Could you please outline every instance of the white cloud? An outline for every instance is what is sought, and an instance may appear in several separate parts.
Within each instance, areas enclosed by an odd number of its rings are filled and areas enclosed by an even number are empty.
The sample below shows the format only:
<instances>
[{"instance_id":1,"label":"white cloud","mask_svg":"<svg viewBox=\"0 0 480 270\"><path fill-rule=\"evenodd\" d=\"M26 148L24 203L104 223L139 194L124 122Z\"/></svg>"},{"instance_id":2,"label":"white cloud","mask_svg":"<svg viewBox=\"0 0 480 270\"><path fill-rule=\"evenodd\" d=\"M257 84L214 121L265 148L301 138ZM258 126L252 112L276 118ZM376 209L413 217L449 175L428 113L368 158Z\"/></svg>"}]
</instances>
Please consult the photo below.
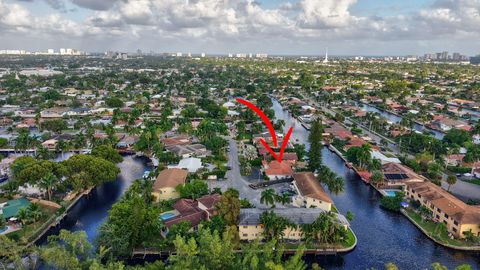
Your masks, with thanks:
<instances>
[{"instance_id":1,"label":"white cloud","mask_svg":"<svg viewBox=\"0 0 480 270\"><path fill-rule=\"evenodd\" d=\"M27 8L32 5L8 4L4 0L0 0L0 31L25 35L25 30L30 29L30 35L38 38L47 36L56 37L60 35L81 41L82 37L97 37L105 42L99 46L108 46L108 39L119 37L137 44L154 44L158 41L168 40L168 44L186 44L192 46L214 41L227 50L229 45L236 46L243 44L266 51L274 42L277 49L284 41L286 49L294 49L290 44L300 44L315 47L316 42L340 43L346 41L357 41L389 43L403 41L427 42L445 39L451 40L466 38L480 38L480 0L438 0L429 7L412 14L399 14L395 16L363 17L351 13L352 5L359 4L356 0L304 0L292 1L270 9L265 8L253 0L43 0L54 6L62 7L68 1L88 10L82 23L69 19L69 13L56 13L49 15L36 17L31 15Z\"/></svg>"}]
</instances>

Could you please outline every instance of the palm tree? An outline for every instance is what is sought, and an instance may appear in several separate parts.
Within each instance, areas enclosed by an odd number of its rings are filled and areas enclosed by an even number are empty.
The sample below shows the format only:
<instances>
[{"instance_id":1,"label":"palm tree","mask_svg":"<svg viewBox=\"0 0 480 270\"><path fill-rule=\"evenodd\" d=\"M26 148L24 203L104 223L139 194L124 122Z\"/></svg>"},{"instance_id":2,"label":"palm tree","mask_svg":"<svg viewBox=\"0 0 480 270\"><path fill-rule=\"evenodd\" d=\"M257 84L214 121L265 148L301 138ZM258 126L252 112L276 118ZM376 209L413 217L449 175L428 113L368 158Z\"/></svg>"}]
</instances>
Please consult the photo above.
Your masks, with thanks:
<instances>
[{"instance_id":1,"label":"palm tree","mask_svg":"<svg viewBox=\"0 0 480 270\"><path fill-rule=\"evenodd\" d=\"M29 222L29 213L26 207L20 208L17 214L17 218L20 219L20 220L22 224L23 225Z\"/></svg>"},{"instance_id":2,"label":"palm tree","mask_svg":"<svg viewBox=\"0 0 480 270\"><path fill-rule=\"evenodd\" d=\"M290 196L286 193L282 193L284 194L278 195L275 196L275 200L283 205L287 204L291 202Z\"/></svg>"},{"instance_id":3,"label":"palm tree","mask_svg":"<svg viewBox=\"0 0 480 270\"><path fill-rule=\"evenodd\" d=\"M271 188L270 188L263 191L262 191L261 195L260 202L267 205L272 205L272 209L274 207L275 203L275 199L276 195L274 190Z\"/></svg>"},{"instance_id":4,"label":"palm tree","mask_svg":"<svg viewBox=\"0 0 480 270\"><path fill-rule=\"evenodd\" d=\"M453 186L457 181L457 177L454 175L449 175L446 180L447 184L448 182L448 187L447 191L449 191L452 184Z\"/></svg>"},{"instance_id":5,"label":"palm tree","mask_svg":"<svg viewBox=\"0 0 480 270\"><path fill-rule=\"evenodd\" d=\"M38 184L40 188L41 188L47 191L48 196L48 200L51 200L52 192L53 188L58 184L58 179L56 176L51 173L48 174L42 178Z\"/></svg>"},{"instance_id":6,"label":"palm tree","mask_svg":"<svg viewBox=\"0 0 480 270\"><path fill-rule=\"evenodd\" d=\"M43 213L39 205L35 203L33 203L28 206L27 210L29 218L35 223L42 218L43 214Z\"/></svg>"}]
</instances>

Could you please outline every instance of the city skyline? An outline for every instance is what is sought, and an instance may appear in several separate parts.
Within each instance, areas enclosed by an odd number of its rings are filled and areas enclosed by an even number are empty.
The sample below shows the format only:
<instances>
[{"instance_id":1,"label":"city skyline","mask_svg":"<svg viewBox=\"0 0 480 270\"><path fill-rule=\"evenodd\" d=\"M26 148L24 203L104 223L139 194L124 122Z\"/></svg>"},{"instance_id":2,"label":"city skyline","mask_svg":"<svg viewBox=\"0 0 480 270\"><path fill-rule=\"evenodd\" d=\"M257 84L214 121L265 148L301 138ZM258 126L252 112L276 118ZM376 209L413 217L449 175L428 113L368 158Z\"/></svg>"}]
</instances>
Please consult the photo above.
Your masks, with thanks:
<instances>
[{"instance_id":1,"label":"city skyline","mask_svg":"<svg viewBox=\"0 0 480 270\"><path fill-rule=\"evenodd\" d=\"M480 31L477 27L480 21L478 0L449 1L445 0L391 1L387 4L377 0L343 0L339 1L291 0L274 1L270 0L255 1L247 0L200 0L164 1L142 0L135 1L47 0L0 0L0 35L2 39L2 49L22 49L32 51L44 51L48 49L71 48L89 52L124 51L186 52L214 54L242 53L266 53L270 55L323 55L325 47L329 47L329 55L421 55L432 52L450 51L472 56L480 53L480 48L472 40L480 39Z\"/></svg>"}]
</instances>

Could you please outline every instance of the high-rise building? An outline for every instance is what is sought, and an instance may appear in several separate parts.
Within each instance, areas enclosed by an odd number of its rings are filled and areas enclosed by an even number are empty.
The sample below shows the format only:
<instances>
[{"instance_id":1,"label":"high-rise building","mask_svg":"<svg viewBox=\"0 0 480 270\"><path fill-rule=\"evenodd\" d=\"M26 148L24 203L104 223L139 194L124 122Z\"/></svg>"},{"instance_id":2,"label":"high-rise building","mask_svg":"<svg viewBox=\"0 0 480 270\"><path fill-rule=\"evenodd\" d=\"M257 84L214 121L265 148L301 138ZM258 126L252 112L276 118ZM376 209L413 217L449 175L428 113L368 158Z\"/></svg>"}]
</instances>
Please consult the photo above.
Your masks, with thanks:
<instances>
[{"instance_id":1,"label":"high-rise building","mask_svg":"<svg viewBox=\"0 0 480 270\"><path fill-rule=\"evenodd\" d=\"M473 64L480 64L480 53L479 55L472 57L470 57L470 63Z\"/></svg>"},{"instance_id":2,"label":"high-rise building","mask_svg":"<svg viewBox=\"0 0 480 270\"><path fill-rule=\"evenodd\" d=\"M323 61L323 63L328 63L328 48L326 48L325 57Z\"/></svg>"},{"instance_id":3,"label":"high-rise building","mask_svg":"<svg viewBox=\"0 0 480 270\"><path fill-rule=\"evenodd\" d=\"M205 53L201 53L201 56L202 58L206 56L206 54Z\"/></svg>"},{"instance_id":4,"label":"high-rise building","mask_svg":"<svg viewBox=\"0 0 480 270\"><path fill-rule=\"evenodd\" d=\"M48 49L47 52L47 54L53 55L55 53L54 49Z\"/></svg>"}]
</instances>

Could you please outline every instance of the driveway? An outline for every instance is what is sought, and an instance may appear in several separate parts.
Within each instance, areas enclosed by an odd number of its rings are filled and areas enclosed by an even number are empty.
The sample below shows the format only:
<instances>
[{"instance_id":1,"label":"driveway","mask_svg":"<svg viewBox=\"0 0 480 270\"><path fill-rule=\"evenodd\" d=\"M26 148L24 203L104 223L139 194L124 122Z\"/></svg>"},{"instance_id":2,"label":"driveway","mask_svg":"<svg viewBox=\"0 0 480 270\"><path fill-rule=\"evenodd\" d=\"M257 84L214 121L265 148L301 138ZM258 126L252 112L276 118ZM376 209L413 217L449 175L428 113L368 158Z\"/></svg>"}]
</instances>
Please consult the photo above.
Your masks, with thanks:
<instances>
[{"instance_id":1,"label":"driveway","mask_svg":"<svg viewBox=\"0 0 480 270\"><path fill-rule=\"evenodd\" d=\"M258 208L266 208L267 206L260 203L261 193L264 189L260 189L254 190L248 186L253 182L249 182L246 178L241 175L238 157L238 150L236 141L230 137L226 137L229 143L229 148L230 148L228 161L227 165L231 167L231 170L227 171L226 176L225 175L226 180L220 181L209 181L208 184L210 189L218 187L223 191L225 191L229 188L233 188L239 191L240 197L241 199L245 198ZM283 184L276 184L269 187L272 188L278 193L283 188L289 186L288 182ZM284 208L288 206L288 205L275 204L277 208Z\"/></svg>"}]
</instances>

